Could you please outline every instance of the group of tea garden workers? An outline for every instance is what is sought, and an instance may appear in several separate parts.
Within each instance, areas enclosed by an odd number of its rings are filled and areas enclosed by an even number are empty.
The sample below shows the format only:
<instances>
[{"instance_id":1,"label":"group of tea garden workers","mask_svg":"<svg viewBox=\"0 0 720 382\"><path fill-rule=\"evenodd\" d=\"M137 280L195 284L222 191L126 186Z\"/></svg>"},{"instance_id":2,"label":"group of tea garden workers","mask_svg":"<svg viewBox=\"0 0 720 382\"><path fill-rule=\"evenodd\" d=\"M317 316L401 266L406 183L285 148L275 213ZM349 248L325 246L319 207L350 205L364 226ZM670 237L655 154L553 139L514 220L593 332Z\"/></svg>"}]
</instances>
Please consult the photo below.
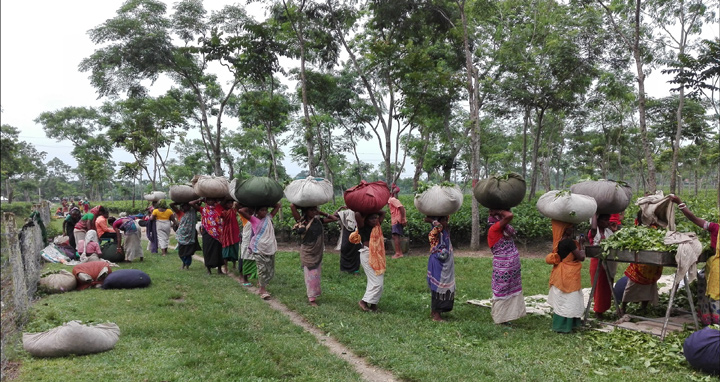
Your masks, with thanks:
<instances>
[{"instance_id":1,"label":"group of tea garden workers","mask_svg":"<svg viewBox=\"0 0 720 382\"><path fill-rule=\"evenodd\" d=\"M118 252L124 252L126 262L142 256L140 233L136 219L148 220L149 240L166 255L171 226L176 230L178 250L184 269L189 269L194 251L202 249L207 273L217 267L219 273L227 273L229 262L238 263L244 286L252 286L251 279L258 279L259 294L264 300L272 297L266 288L274 275L274 257L277 247L272 220L281 207L280 202L271 209L242 207L235 201L202 198L188 203L167 205L165 201L153 202L145 216L128 216L122 212L118 219L109 218L107 208L96 206L83 215L78 207L70 207L64 225L64 231L80 254L95 249L98 238L108 238L118 241ZM321 264L325 238L323 224L338 222L341 228L340 257L341 271L357 275L362 264L367 279L366 292L357 305L364 311L378 311L378 304L384 288L385 258L384 236L380 227L385 215L383 211L365 216L342 207L332 214L324 213L316 207L302 208L290 205L301 239L300 250L309 304L315 307L320 293ZM583 248L586 239L575 240L575 225L553 220L553 251L545 260L554 267L550 277L549 304L553 307L552 330L561 333L568 333L581 324L584 306L580 283L581 262L586 258ZM491 316L496 324L508 324L526 314L522 289L519 253L514 243L513 212L489 209L488 245L493 253L492 298ZM431 250L428 262L427 282L431 292L431 318L435 321L445 321L440 314L453 310L455 291L454 257L448 224L450 216L424 218L431 226L428 237ZM688 220L710 233L713 253L698 276L698 314L703 325L718 325L720 321L720 256L718 252L719 224L696 217L676 195L671 199ZM657 303L657 281L662 273L662 266L631 263L615 286L622 298L621 312L625 311L629 302L640 302L642 310L650 303ZM693 366L712 373L720 373L720 331L710 327L694 333L685 343L685 355ZM597 245L621 227L622 214L600 214L593 217L586 241L591 245ZM613 289L607 281L605 269L601 267L593 307L596 317L601 319L610 306ZM404 235L403 228L407 222L404 208L397 198L400 189L393 185L391 205L393 238ZM590 274L593 281L600 261L593 257L590 264ZM196 227L197 219L195 211L200 213L200 230L203 240L200 248ZM607 262L610 279L614 280L616 263ZM397 244L394 258L402 257L401 247ZM238 225L238 215L243 225Z\"/></svg>"},{"instance_id":2,"label":"group of tea garden workers","mask_svg":"<svg viewBox=\"0 0 720 382\"><path fill-rule=\"evenodd\" d=\"M691 334L684 342L684 354L688 362L694 367L711 374L720 374L720 249L718 245L720 238L720 225L716 222L707 221L694 215L686 204L681 201L679 197L672 195L670 199L688 220L709 233L711 241L712 254L708 259L704 268L697 273L697 307L698 317L704 328ZM582 235L578 241L574 240L575 233L572 225L553 221L554 250L545 260L554 265L550 280L551 287L548 300L553 309L552 329L557 332L567 333L581 324L581 318L584 312L584 306L580 284L580 275L581 263L585 257L583 247L585 239ZM643 312L649 303L656 304L658 300L657 282L662 274L662 266L657 265L630 263L625 271L624 276L613 286L609 283L604 269L597 258L592 258L590 266L591 283L599 266L599 278L593 298L593 308L596 318L602 319L604 313L610 308L613 292L621 300L620 315L625 313L628 302L640 302ZM602 214L593 216L587 238L589 245L597 245L617 231L621 225L622 214ZM615 278L617 263L608 261L607 266L610 281ZM639 215L635 221L636 225L640 224L641 219Z\"/></svg>"}]
</instances>

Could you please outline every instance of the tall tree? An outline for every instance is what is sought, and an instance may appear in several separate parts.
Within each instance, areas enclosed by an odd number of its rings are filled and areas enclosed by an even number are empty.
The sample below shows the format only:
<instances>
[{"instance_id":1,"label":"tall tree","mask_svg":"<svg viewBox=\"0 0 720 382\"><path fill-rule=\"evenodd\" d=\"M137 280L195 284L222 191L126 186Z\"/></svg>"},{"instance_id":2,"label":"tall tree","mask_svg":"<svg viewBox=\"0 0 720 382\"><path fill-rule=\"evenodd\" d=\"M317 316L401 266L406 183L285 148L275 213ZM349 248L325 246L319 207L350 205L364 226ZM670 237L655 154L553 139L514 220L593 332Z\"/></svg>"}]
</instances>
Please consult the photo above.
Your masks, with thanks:
<instances>
[{"instance_id":1,"label":"tall tree","mask_svg":"<svg viewBox=\"0 0 720 382\"><path fill-rule=\"evenodd\" d=\"M29 191L38 190L39 182L39 178L44 177L46 173L46 168L43 161L47 153L39 151L31 144L27 142L19 140L19 129L4 123L1 127L0 144L0 168L4 193L10 203L13 201L15 187L23 192L25 201L30 201Z\"/></svg>"},{"instance_id":2,"label":"tall tree","mask_svg":"<svg viewBox=\"0 0 720 382\"><path fill-rule=\"evenodd\" d=\"M115 96L125 92L131 96L145 93L145 80L155 81L162 75L166 75L194 97L192 104L204 142L212 156L214 174L223 175L222 161L224 152L222 144L223 129L223 117L228 106L234 97L241 79L254 76L276 65L276 57L259 52L265 45L255 43L257 25L239 6L229 5L218 11L208 15L200 0L184 0L175 4L173 14L166 17L166 5L158 0L127 0L117 12L117 16L89 31L90 39L100 47L92 55L81 62L79 70L90 73L91 82L100 96ZM212 63L226 71L220 73L231 77L224 89L218 78L219 74L211 71Z\"/></svg>"},{"instance_id":3,"label":"tall tree","mask_svg":"<svg viewBox=\"0 0 720 382\"><path fill-rule=\"evenodd\" d=\"M716 11L719 5L717 1L685 0L674 1L664 0L650 1L649 11L653 21L662 34L658 41L660 47L671 50L666 60L673 61L682 66L682 61L678 61L676 57L685 55L688 50L693 48L696 43L693 39L693 35L697 36L701 33L704 22L711 23L717 22ZM683 126L683 112L685 100L685 88L681 86L678 90L678 103L675 115L676 127L672 147L673 151L670 184L670 193L676 193L678 158L681 143Z\"/></svg>"},{"instance_id":4,"label":"tall tree","mask_svg":"<svg viewBox=\"0 0 720 382\"><path fill-rule=\"evenodd\" d=\"M534 128L531 163L532 169L528 198L534 198L542 168L538 165L544 143L554 133L545 129L555 126L563 126L562 123L545 125L545 119L549 113L568 114L577 107L596 76L596 62L602 50L598 35L595 31L600 19L592 12L580 13L572 5L564 5L551 0L535 2L511 1L504 3L503 14L512 14L507 31L509 36L500 51L500 58L503 74L500 80L501 91L506 102L522 109L530 108Z\"/></svg>"},{"instance_id":5,"label":"tall tree","mask_svg":"<svg viewBox=\"0 0 720 382\"><path fill-rule=\"evenodd\" d=\"M75 107L67 107L57 111L41 113L34 121L41 124L47 136L58 141L68 140L75 145L71 153L78 163L78 173L87 184L82 185L90 188L90 196L96 200L102 200L101 188L103 183L110 179L114 173L114 163L112 159L113 144L103 132L104 127L102 115L95 108Z\"/></svg>"},{"instance_id":6,"label":"tall tree","mask_svg":"<svg viewBox=\"0 0 720 382\"><path fill-rule=\"evenodd\" d=\"M628 0L624 2L614 2L610 4L603 0L594 0L604 10L609 24L621 43L632 57L635 63L636 77L638 88L637 96L640 132L645 162L647 169L647 178L644 185L649 192L654 193L657 187L656 169L647 127L645 83L646 76L645 65L653 60L648 45L652 37L652 28L647 21L642 18L646 8L646 3L641 0Z\"/></svg>"}]
</instances>

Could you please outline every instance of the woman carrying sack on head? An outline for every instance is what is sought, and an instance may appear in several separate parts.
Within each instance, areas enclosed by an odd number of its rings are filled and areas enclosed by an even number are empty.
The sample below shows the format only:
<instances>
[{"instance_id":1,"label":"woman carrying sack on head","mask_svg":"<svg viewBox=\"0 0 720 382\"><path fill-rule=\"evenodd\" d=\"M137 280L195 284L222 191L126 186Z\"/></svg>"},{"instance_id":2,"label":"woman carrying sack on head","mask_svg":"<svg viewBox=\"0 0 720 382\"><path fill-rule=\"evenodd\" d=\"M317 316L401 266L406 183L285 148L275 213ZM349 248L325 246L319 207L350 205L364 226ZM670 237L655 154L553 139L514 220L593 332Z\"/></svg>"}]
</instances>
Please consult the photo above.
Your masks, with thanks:
<instances>
[{"instance_id":1,"label":"woman carrying sack on head","mask_svg":"<svg viewBox=\"0 0 720 382\"><path fill-rule=\"evenodd\" d=\"M150 219L156 221L156 229L158 246L162 253L162 256L166 256L169 244L169 238L171 229L173 225L177 226L178 223L176 219L173 210L168 208L166 200L162 200L157 203L157 207L152 212Z\"/></svg>"},{"instance_id":2,"label":"woman carrying sack on head","mask_svg":"<svg viewBox=\"0 0 720 382\"><path fill-rule=\"evenodd\" d=\"M324 224L336 221L338 217L319 211L318 207L309 207L301 208L302 215L294 204L289 205L293 216L297 223L296 233L301 236L300 257L303 268L309 306L317 306L316 299L321 293L321 268L325 241Z\"/></svg>"},{"instance_id":3,"label":"woman carrying sack on head","mask_svg":"<svg viewBox=\"0 0 720 382\"><path fill-rule=\"evenodd\" d=\"M386 264L384 240L381 224L385 217L385 211L382 210L376 213L372 213L365 217L361 213L356 213L357 230L350 235L349 239L351 243L360 243L364 246L360 249L360 260L367 279L366 291L363 297L358 303L360 310L378 312L377 306L384 290L384 275L386 268Z\"/></svg>"}]
</instances>

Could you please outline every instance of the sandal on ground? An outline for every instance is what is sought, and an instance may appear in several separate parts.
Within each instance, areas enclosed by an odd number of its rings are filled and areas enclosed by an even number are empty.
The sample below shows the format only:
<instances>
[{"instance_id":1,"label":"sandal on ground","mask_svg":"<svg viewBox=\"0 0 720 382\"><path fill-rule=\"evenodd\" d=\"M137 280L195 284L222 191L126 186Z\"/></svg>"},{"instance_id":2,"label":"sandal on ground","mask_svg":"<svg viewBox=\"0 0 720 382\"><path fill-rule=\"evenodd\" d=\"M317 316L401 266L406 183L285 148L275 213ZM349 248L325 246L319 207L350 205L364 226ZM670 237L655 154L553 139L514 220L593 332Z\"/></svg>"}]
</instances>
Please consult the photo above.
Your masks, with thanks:
<instances>
[{"instance_id":1,"label":"sandal on ground","mask_svg":"<svg viewBox=\"0 0 720 382\"><path fill-rule=\"evenodd\" d=\"M242 286L247 287L251 287L253 284L249 282L245 283L242 283Z\"/></svg>"},{"instance_id":2,"label":"sandal on ground","mask_svg":"<svg viewBox=\"0 0 720 382\"><path fill-rule=\"evenodd\" d=\"M267 300L271 298L271 295L268 293L264 293L259 296L264 300Z\"/></svg>"}]
</instances>

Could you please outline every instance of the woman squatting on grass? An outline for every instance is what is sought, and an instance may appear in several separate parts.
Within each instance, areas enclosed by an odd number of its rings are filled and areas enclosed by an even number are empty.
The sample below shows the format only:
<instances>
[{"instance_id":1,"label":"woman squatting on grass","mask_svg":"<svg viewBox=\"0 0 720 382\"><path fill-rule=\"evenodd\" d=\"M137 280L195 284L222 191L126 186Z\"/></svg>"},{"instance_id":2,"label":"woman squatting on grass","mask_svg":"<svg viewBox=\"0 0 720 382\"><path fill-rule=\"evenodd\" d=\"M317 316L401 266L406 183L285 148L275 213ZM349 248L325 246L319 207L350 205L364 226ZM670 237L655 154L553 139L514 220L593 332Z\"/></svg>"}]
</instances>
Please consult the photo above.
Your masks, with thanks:
<instances>
[{"instance_id":1,"label":"woman squatting on grass","mask_svg":"<svg viewBox=\"0 0 720 382\"><path fill-rule=\"evenodd\" d=\"M423 221L431 223L433 227L428 235L431 251L428 261L427 274L427 280L431 293L431 318L435 321L446 321L441 317L441 313L451 311L454 305L455 287L454 258L453 250L448 227L449 216L443 216L441 217L426 217Z\"/></svg>"},{"instance_id":2,"label":"woman squatting on grass","mask_svg":"<svg viewBox=\"0 0 720 382\"><path fill-rule=\"evenodd\" d=\"M301 208L302 215L294 204L290 205L293 216L297 223L295 233L301 236L300 254L300 258L303 268L308 300L310 306L317 306L316 300L321 294L321 268L324 249L325 236L323 224L336 221L338 217L319 211L317 207L309 207Z\"/></svg>"},{"instance_id":3,"label":"woman squatting on grass","mask_svg":"<svg viewBox=\"0 0 720 382\"><path fill-rule=\"evenodd\" d=\"M282 205L279 201L269 213L267 207L259 207L252 216L247 208L240 208L239 213L248 220L252 226L253 235L249 244L249 249L252 253L256 263L258 275L259 294L262 299L268 299L272 296L267 292L266 288L270 280L274 277L275 267L275 254L277 250L277 244L272 219L280 210Z\"/></svg>"},{"instance_id":4,"label":"woman squatting on grass","mask_svg":"<svg viewBox=\"0 0 720 382\"><path fill-rule=\"evenodd\" d=\"M367 278L367 284L365 294L358 304L363 311L372 311L377 312L377 305L382 295L384 286L384 275L386 268L386 264L384 243L384 239L381 227L381 223L385 216L385 211L380 211L377 213L373 213L365 217L360 213L356 213L357 229L349 238L350 242L355 243L362 243L363 247L360 250L360 260Z\"/></svg>"}]
</instances>

